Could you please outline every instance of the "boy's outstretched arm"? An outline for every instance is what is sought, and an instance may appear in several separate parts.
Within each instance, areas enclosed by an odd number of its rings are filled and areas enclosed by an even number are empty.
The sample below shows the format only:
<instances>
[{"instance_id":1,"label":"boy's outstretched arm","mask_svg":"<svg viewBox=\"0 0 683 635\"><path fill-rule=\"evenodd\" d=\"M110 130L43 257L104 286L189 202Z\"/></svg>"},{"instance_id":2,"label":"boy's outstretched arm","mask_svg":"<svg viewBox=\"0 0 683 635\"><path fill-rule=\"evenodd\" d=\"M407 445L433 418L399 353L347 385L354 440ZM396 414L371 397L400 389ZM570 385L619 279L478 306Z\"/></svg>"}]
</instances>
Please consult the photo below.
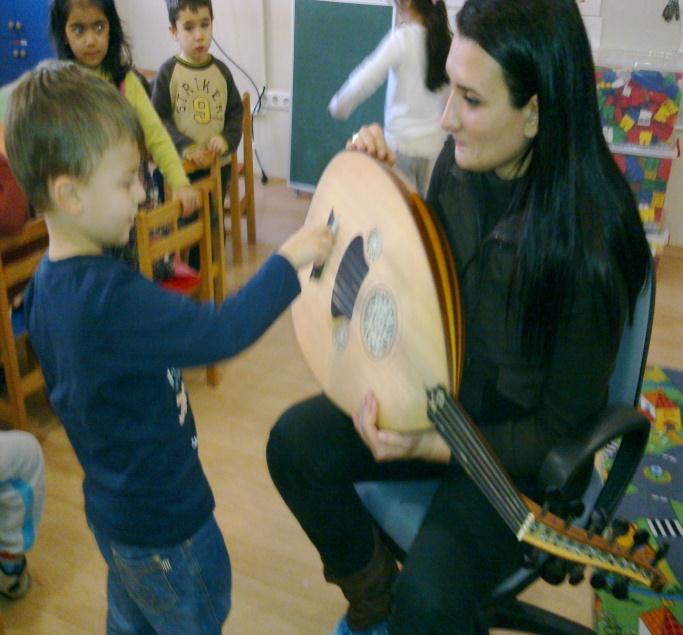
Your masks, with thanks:
<instances>
[{"instance_id":1,"label":"boy's outstretched arm","mask_svg":"<svg viewBox=\"0 0 683 635\"><path fill-rule=\"evenodd\" d=\"M105 349L102 354L114 365L122 364L129 368L133 365L141 372L172 367L200 366L237 355L257 340L297 296L300 288L296 270L310 263L322 264L330 252L334 239L333 233L326 225L315 227L303 227L290 237L275 255L271 256L245 285L221 304L198 303L188 297L168 292L155 283L122 268L117 280L110 283L106 301L90 308L98 313L90 317L89 323L102 325L102 334L91 333L93 344Z\"/></svg>"}]
</instances>

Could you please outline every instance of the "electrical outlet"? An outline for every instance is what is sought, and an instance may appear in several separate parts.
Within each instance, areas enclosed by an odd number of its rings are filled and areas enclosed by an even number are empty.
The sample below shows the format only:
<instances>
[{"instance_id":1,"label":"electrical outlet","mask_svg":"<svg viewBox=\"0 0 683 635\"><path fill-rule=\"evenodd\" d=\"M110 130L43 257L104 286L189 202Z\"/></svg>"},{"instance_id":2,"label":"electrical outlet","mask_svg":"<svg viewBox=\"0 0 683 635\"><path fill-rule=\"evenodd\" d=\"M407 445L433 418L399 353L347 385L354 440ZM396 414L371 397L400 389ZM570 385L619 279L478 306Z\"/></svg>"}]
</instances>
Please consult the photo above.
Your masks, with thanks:
<instances>
[{"instance_id":1,"label":"electrical outlet","mask_svg":"<svg viewBox=\"0 0 683 635\"><path fill-rule=\"evenodd\" d=\"M291 106L291 98L290 94L284 91L266 90L262 99L262 107L266 109L274 110L289 111Z\"/></svg>"}]
</instances>

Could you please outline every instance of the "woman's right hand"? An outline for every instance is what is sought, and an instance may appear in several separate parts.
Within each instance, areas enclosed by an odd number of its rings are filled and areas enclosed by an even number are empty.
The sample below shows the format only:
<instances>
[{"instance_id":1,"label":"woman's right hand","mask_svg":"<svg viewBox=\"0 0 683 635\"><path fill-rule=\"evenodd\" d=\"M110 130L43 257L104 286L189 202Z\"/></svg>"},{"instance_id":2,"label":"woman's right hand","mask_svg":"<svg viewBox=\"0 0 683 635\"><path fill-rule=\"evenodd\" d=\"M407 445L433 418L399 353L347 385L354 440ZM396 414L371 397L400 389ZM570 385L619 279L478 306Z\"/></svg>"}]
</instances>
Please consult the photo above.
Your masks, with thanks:
<instances>
[{"instance_id":1,"label":"woman's right hand","mask_svg":"<svg viewBox=\"0 0 683 635\"><path fill-rule=\"evenodd\" d=\"M396 155L389 149L382 128L377 122L369 125L361 127L346 144L346 149L364 152L393 167L396 160Z\"/></svg>"},{"instance_id":2,"label":"woman's right hand","mask_svg":"<svg viewBox=\"0 0 683 635\"><path fill-rule=\"evenodd\" d=\"M358 434L370 451L377 462L418 459L430 462L448 463L451 455L450 448L434 428L413 432L398 432L378 427L378 421L379 405L375 396L372 392L368 392L362 399L359 411L353 415L353 423Z\"/></svg>"}]
</instances>

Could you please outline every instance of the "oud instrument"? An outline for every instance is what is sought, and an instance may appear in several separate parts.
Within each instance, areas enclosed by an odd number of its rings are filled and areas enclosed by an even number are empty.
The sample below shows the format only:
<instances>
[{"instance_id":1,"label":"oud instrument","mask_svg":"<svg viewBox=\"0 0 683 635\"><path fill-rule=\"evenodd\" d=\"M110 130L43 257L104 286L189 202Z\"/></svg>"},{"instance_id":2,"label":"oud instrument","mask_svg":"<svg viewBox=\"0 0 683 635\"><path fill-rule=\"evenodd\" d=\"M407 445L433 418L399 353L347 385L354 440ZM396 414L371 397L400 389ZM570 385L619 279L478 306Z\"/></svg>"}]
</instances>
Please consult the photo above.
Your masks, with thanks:
<instances>
[{"instance_id":1,"label":"oud instrument","mask_svg":"<svg viewBox=\"0 0 683 635\"><path fill-rule=\"evenodd\" d=\"M324 266L300 271L301 294L292 306L293 325L301 351L327 396L342 410L353 415L367 392L372 389L379 403L379 426L405 432L424 429L433 425L450 446L452 452L519 540L564 559L619 575L659 590L667 580L652 562L652 549L626 550L615 541L586 531L558 517L520 493L479 430L456 400L462 370L463 352L463 320L457 276L450 248L443 232L424 202L383 164L360 152L343 152L334 157L319 180L305 223L315 225L326 222L336 228L336 242Z\"/></svg>"}]
</instances>

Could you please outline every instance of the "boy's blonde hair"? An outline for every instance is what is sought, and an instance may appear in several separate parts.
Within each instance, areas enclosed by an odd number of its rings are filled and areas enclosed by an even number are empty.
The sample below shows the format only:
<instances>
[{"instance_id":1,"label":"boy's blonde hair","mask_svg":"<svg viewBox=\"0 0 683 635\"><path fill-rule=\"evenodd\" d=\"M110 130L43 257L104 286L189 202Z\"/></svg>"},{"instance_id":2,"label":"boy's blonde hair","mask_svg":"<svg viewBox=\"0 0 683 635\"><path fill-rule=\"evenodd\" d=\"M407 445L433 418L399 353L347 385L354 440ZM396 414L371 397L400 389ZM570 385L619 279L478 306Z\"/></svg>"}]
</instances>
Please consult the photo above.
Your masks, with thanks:
<instances>
[{"instance_id":1,"label":"boy's blonde hair","mask_svg":"<svg viewBox=\"0 0 683 635\"><path fill-rule=\"evenodd\" d=\"M68 175L86 184L105 151L116 143L126 140L136 143L142 155L144 148L144 136L135 111L113 85L73 62L48 60L22 76L10 95L5 121L5 140L10 167L34 208L41 212L51 208L50 182L61 175Z\"/></svg>"}]
</instances>

